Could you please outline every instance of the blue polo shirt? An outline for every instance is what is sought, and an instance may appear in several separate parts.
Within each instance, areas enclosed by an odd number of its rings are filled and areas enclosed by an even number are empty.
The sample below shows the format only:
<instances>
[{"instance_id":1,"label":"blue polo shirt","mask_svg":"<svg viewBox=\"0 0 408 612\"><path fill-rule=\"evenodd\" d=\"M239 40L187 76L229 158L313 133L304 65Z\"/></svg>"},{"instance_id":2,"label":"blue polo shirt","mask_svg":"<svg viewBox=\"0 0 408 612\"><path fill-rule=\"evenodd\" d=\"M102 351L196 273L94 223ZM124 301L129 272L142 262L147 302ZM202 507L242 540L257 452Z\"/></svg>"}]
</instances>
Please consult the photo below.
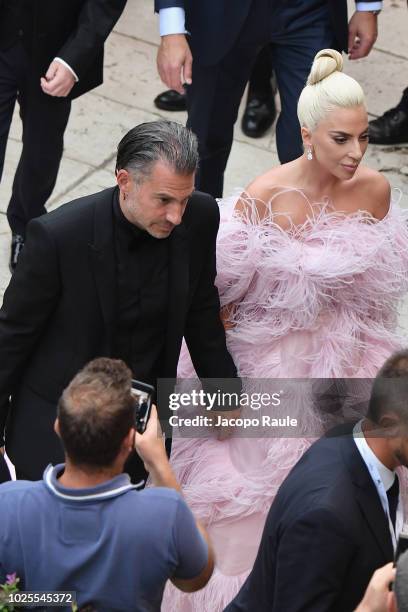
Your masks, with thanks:
<instances>
[{"instance_id":1,"label":"blue polo shirt","mask_svg":"<svg viewBox=\"0 0 408 612\"><path fill-rule=\"evenodd\" d=\"M174 489L152 488L139 491L131 484L127 474L122 474L109 481L89 489L72 489L61 486L57 478L64 468L62 464L46 468L42 481L33 482L23 481L10 482L0 485L0 583L5 581L5 575L16 572L20 579L21 590L38 591L76 591L76 599L79 607L91 602L99 612L115 610L145 612L159 610L165 583L170 576L186 579L193 578L202 571L208 560L207 545L196 527L192 513L180 495Z\"/></svg>"}]
</instances>

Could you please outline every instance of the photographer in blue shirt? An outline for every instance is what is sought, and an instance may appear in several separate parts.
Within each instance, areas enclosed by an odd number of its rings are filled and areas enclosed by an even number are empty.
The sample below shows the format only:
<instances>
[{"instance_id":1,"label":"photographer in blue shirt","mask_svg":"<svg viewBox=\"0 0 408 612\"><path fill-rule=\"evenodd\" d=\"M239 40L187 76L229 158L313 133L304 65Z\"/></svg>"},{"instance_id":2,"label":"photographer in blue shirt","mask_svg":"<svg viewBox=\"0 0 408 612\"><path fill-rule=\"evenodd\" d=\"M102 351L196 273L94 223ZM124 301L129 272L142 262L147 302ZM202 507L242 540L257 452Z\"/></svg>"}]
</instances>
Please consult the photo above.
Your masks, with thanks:
<instances>
[{"instance_id":1,"label":"photographer in blue shirt","mask_svg":"<svg viewBox=\"0 0 408 612\"><path fill-rule=\"evenodd\" d=\"M0 583L5 582L7 574L16 573L20 580L19 587L25 591L75 591L77 606L91 604L98 612L119 610L141 612L159 610L167 578L181 590L191 592L204 587L213 572L213 554L205 531L196 521L179 492L179 486L169 465L154 406L146 431L141 435L134 430L134 400L131 394L131 372L122 361L100 358L91 362L76 375L60 399L55 427L65 449L65 464L47 467L42 481L17 481L0 485ZM139 491L123 471L124 464L133 447L137 450L150 474L154 487Z\"/></svg>"}]
</instances>

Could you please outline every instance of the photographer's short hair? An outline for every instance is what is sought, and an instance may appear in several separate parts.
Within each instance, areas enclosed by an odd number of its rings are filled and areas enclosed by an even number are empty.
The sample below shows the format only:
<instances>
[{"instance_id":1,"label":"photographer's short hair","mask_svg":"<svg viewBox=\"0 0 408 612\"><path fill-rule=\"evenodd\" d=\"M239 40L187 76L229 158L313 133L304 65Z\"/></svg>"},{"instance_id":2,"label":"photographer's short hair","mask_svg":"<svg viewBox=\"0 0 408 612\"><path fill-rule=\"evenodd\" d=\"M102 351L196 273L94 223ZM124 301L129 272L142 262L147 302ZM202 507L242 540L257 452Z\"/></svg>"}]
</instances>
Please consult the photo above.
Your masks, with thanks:
<instances>
[{"instance_id":1,"label":"photographer's short hair","mask_svg":"<svg viewBox=\"0 0 408 612\"><path fill-rule=\"evenodd\" d=\"M378 424L381 417L385 412L392 411L396 413L402 421L408 422L408 350L403 350L392 355L385 363L379 372L373 383L367 416L372 422Z\"/></svg>"},{"instance_id":2,"label":"photographer's short hair","mask_svg":"<svg viewBox=\"0 0 408 612\"><path fill-rule=\"evenodd\" d=\"M399 558L397 563L396 576L393 589L395 594L398 612L408 612L408 551L405 551Z\"/></svg>"},{"instance_id":3,"label":"photographer's short hair","mask_svg":"<svg viewBox=\"0 0 408 612\"><path fill-rule=\"evenodd\" d=\"M118 454L121 444L133 425L133 415L134 403L131 393L131 373L123 361L104 358L100 358L92 361L79 372L64 391L58 405L58 414L60 433L65 450L71 461L76 464L97 468L106 467L112 464Z\"/></svg>"},{"instance_id":4,"label":"photographer's short hair","mask_svg":"<svg viewBox=\"0 0 408 612\"><path fill-rule=\"evenodd\" d=\"M159 161L167 163L177 174L186 175L192 174L197 170L199 159L197 138L190 129L174 121L160 120L140 124L132 129L123 137L118 146L116 165L116 170L125 169L132 173L134 178L137 182L144 178L148 177L154 164Z\"/></svg>"}]
</instances>

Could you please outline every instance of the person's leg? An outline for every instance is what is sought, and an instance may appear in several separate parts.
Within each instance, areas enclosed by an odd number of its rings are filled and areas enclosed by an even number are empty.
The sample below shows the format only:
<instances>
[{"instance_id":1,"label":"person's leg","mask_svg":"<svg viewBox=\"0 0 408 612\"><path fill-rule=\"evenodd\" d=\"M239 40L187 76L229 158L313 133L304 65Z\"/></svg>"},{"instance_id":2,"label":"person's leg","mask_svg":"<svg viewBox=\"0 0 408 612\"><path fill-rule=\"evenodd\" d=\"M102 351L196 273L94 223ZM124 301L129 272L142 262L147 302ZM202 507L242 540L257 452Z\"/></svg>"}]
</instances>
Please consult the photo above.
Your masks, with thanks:
<instances>
[{"instance_id":1,"label":"person's leg","mask_svg":"<svg viewBox=\"0 0 408 612\"><path fill-rule=\"evenodd\" d=\"M276 137L279 160L283 163L291 161L302 155L303 151L299 124L297 116L297 103L301 92L306 82L314 57L319 50L326 48L336 48L337 45L326 8L324 6L321 10L313 12L303 19L299 19L296 27L285 33L275 35L271 46L272 62L276 76L280 95L282 109L276 127Z\"/></svg>"},{"instance_id":2,"label":"person's leg","mask_svg":"<svg viewBox=\"0 0 408 612\"><path fill-rule=\"evenodd\" d=\"M193 82L187 91L188 119L187 125L197 136L199 144L200 164L196 179L197 188L216 197L222 197L224 173L233 141L233 130L237 117L240 103L250 72L252 64L258 50L254 47L250 49L234 49L234 54L230 53L217 66L203 67L195 64Z\"/></svg>"},{"instance_id":3,"label":"person's leg","mask_svg":"<svg viewBox=\"0 0 408 612\"><path fill-rule=\"evenodd\" d=\"M18 90L18 53L15 46L5 51L0 51L0 180L1 180L3 169L8 137Z\"/></svg>"},{"instance_id":4,"label":"person's leg","mask_svg":"<svg viewBox=\"0 0 408 612\"><path fill-rule=\"evenodd\" d=\"M8 221L13 232L24 237L26 225L30 219L46 213L45 204L51 194L55 184L63 151L63 138L70 112L71 104L70 100L48 96L41 91L39 83L32 83L28 74L26 86L20 90L19 95L20 110L23 123L23 149L14 179L11 199L7 212Z\"/></svg>"},{"instance_id":5,"label":"person's leg","mask_svg":"<svg viewBox=\"0 0 408 612\"><path fill-rule=\"evenodd\" d=\"M224 172L232 145L234 124L237 118L240 102L258 52L266 44L269 33L268 28L269 0L253 0L250 11L234 45L227 54L215 66L203 66L196 55L194 59L192 85L187 89L188 125L196 134L199 142L200 164L196 184L198 188L211 194L216 197L222 196Z\"/></svg>"},{"instance_id":6,"label":"person's leg","mask_svg":"<svg viewBox=\"0 0 408 612\"><path fill-rule=\"evenodd\" d=\"M271 59L271 54L269 49L269 45L265 45L258 54L250 76L248 93L250 98L251 95L255 95L260 98L268 98L272 93L271 79L273 70Z\"/></svg>"}]
</instances>

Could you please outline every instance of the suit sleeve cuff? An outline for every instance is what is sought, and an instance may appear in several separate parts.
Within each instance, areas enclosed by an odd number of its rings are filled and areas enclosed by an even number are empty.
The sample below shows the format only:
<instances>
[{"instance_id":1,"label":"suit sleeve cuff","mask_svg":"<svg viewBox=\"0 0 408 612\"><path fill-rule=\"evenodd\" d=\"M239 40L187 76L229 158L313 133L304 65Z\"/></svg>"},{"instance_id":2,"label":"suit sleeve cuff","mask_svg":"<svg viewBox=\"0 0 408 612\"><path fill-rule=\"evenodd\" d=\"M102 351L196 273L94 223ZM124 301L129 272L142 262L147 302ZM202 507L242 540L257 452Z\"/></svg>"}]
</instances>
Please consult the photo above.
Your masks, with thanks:
<instances>
[{"instance_id":1,"label":"suit sleeve cuff","mask_svg":"<svg viewBox=\"0 0 408 612\"><path fill-rule=\"evenodd\" d=\"M79 78L75 72L71 67L69 64L68 64L62 59L58 57L55 57L54 60L60 63L66 67L72 74L74 77L76 82L80 81L79 80Z\"/></svg>"},{"instance_id":2,"label":"suit sleeve cuff","mask_svg":"<svg viewBox=\"0 0 408 612\"><path fill-rule=\"evenodd\" d=\"M356 10L359 11L373 11L382 10L383 6L383 2L381 1L377 1L379 2L356 2Z\"/></svg>"},{"instance_id":3,"label":"suit sleeve cuff","mask_svg":"<svg viewBox=\"0 0 408 612\"><path fill-rule=\"evenodd\" d=\"M174 34L186 34L185 25L185 12L183 8L177 7L169 7L171 8L159 9L159 26L160 36L164 36Z\"/></svg>"}]
</instances>

